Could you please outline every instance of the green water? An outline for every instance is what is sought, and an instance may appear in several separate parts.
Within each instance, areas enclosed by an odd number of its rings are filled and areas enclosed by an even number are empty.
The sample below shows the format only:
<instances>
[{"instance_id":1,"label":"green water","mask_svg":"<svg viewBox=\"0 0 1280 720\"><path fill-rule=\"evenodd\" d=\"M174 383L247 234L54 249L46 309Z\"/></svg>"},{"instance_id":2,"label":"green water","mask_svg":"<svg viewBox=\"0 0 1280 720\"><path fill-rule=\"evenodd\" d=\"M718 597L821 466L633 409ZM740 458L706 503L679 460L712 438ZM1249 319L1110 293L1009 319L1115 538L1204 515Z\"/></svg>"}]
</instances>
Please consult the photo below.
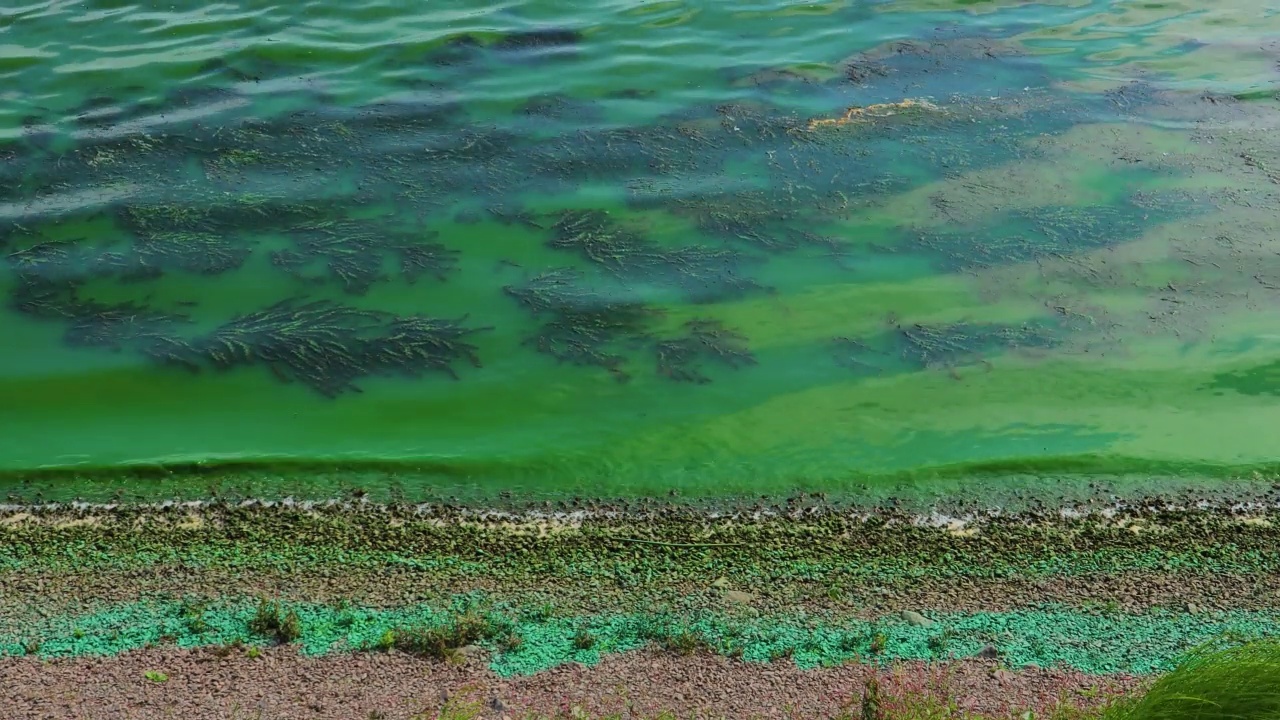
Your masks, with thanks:
<instances>
[{"instance_id":1,"label":"green water","mask_svg":"<svg viewBox=\"0 0 1280 720\"><path fill-rule=\"evenodd\" d=\"M216 488L219 467L269 478L257 491L323 496L356 481L423 499L462 494L733 495L819 490L853 495L886 482L1002 466L1033 475L1160 472L1222 478L1277 461L1280 258L1274 248L1280 177L1277 103L1280 3L958 2L563 3L529 0L477 10L474 3L178 3L161 10L114 0L38 3L0 11L0 294L0 490L19 499L176 492L118 470L125 466L180 466L194 497Z\"/></svg>"}]
</instances>

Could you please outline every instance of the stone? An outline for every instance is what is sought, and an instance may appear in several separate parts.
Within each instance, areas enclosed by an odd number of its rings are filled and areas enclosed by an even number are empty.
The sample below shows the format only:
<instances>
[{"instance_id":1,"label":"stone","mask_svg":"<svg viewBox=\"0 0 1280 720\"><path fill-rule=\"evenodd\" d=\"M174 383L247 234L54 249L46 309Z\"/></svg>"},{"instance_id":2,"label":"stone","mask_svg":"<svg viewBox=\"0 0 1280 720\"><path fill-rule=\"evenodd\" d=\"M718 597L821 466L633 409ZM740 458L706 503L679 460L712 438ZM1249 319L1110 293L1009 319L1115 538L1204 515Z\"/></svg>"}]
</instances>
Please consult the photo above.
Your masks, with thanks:
<instances>
[{"instance_id":1,"label":"stone","mask_svg":"<svg viewBox=\"0 0 1280 720\"><path fill-rule=\"evenodd\" d=\"M482 647L475 645L466 645L456 650L452 659L458 664L466 664L474 661L483 662L487 660L488 652Z\"/></svg>"},{"instance_id":2,"label":"stone","mask_svg":"<svg viewBox=\"0 0 1280 720\"><path fill-rule=\"evenodd\" d=\"M912 626L917 627L929 627L934 625L935 622L916 612L907 610L901 613L902 619Z\"/></svg>"},{"instance_id":3,"label":"stone","mask_svg":"<svg viewBox=\"0 0 1280 720\"><path fill-rule=\"evenodd\" d=\"M725 599L732 603L749 604L758 599L758 596L752 593L735 590L727 590L724 595Z\"/></svg>"},{"instance_id":4,"label":"stone","mask_svg":"<svg viewBox=\"0 0 1280 720\"><path fill-rule=\"evenodd\" d=\"M977 658L988 659L996 659L999 655L999 650L993 645L988 644L981 649L977 654Z\"/></svg>"},{"instance_id":5,"label":"stone","mask_svg":"<svg viewBox=\"0 0 1280 720\"><path fill-rule=\"evenodd\" d=\"M720 589L725 589L729 588L730 584L726 577L721 576L711 583L712 587Z\"/></svg>"}]
</instances>

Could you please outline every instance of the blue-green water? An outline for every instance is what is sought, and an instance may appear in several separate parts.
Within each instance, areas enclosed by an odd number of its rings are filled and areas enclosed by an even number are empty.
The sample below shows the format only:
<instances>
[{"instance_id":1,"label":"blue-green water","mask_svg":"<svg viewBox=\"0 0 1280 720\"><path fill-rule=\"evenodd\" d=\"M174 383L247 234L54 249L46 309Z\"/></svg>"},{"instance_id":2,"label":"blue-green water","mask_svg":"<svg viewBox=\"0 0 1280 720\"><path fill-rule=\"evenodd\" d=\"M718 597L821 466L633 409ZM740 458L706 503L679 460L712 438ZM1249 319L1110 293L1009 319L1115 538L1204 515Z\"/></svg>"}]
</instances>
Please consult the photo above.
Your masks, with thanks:
<instances>
[{"instance_id":1,"label":"blue-green water","mask_svg":"<svg viewBox=\"0 0 1280 720\"><path fill-rule=\"evenodd\" d=\"M15 498L84 495L88 473L95 494L147 489L116 467L199 464L196 496L217 485L218 467L250 468L298 495L333 493L332 477L376 470L400 491L425 498L464 492L723 495L818 490L853 493L904 473L1007 467L1035 474L1171 472L1218 478L1273 464L1280 326L1272 307L1280 280L1275 241L1280 173L1275 2L908 2L507 4L475 9L471 3L180 3L162 10L122 2L38 3L0 11L0 290L7 302L0 320L0 467Z\"/></svg>"}]
</instances>

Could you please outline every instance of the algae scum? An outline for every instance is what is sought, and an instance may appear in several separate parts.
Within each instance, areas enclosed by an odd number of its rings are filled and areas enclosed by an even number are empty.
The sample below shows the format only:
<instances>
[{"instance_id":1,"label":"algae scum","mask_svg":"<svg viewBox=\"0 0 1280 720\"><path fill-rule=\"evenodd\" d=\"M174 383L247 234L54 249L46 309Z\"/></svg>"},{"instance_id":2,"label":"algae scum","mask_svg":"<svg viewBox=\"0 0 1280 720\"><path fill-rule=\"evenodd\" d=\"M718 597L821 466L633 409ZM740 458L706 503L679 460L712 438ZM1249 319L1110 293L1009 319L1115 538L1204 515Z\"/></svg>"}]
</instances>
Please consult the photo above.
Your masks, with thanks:
<instances>
[{"instance_id":1,"label":"algae scum","mask_svg":"<svg viewBox=\"0 0 1280 720\"><path fill-rule=\"evenodd\" d=\"M1223 477L1269 465L1277 414L1274 221L1278 186L1273 57L1230 51L1240 32L1263 37L1269 27L1227 5L1210 18L1150 4L848 3L702 8L676 3L563 12L538 1L477 13L354 6L325 15L247 2L150 14L119 7L72 40L59 7L34 6L8 14L0 30L0 71L10 89L0 116L0 334L3 489L15 501L250 494L324 497L352 491L390 499L668 495L723 497L810 491L849 495L907 479L1001 467L1045 475L1150 473Z\"/></svg>"}]
</instances>

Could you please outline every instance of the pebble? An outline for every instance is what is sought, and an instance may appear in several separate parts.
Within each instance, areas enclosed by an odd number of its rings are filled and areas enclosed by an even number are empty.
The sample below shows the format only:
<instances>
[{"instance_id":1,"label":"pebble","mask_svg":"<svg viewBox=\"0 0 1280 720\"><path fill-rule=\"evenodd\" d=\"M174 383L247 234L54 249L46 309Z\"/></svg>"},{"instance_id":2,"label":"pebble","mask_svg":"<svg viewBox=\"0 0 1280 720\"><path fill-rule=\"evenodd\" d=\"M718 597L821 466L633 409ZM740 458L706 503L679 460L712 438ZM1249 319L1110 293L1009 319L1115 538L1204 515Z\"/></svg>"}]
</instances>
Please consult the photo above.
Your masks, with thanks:
<instances>
[{"instance_id":1,"label":"pebble","mask_svg":"<svg viewBox=\"0 0 1280 720\"><path fill-rule=\"evenodd\" d=\"M732 603L749 604L757 600L759 596L755 594L747 592L734 590L727 590L724 595L725 599Z\"/></svg>"},{"instance_id":2,"label":"pebble","mask_svg":"<svg viewBox=\"0 0 1280 720\"><path fill-rule=\"evenodd\" d=\"M999 651L996 646L988 644L981 649L977 654L977 658L988 659L996 659L999 655Z\"/></svg>"}]
</instances>

